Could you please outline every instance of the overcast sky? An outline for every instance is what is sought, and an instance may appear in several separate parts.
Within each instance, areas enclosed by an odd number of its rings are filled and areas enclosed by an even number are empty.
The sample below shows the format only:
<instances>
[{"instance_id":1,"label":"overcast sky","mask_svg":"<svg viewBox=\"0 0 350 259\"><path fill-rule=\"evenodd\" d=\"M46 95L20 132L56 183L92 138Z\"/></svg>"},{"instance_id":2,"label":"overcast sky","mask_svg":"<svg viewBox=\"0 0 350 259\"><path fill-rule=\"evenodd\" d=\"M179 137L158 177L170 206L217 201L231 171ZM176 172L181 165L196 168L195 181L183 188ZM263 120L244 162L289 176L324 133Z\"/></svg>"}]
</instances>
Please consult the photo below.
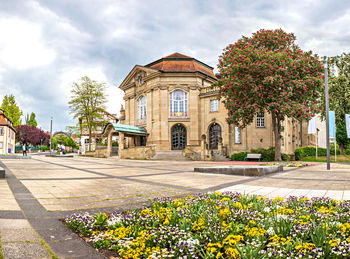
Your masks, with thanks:
<instances>
[{"instance_id":1,"label":"overcast sky","mask_svg":"<svg viewBox=\"0 0 350 259\"><path fill-rule=\"evenodd\" d=\"M143 65L174 52L179 52L196 58L216 68L218 57L227 45L236 41L243 35L248 36L262 28L267 29L281 28L289 32L294 32L297 37L297 42L303 50L310 50L322 56L333 56L350 51L350 1L327 1L315 0L271 1L267 0L255 1L219 1L199 0L195 1L185 0L159 1L143 0L136 1L90 0L45 0L41 1L21 0L0 0L0 100L7 94L13 94L24 114L36 112L38 124L48 131L51 115L54 119L54 131L64 130L66 126L77 124L69 112L68 104L72 84L84 75L108 85L108 98L107 111L119 114L120 106L123 101L123 92L117 88L135 64Z\"/></svg>"}]
</instances>

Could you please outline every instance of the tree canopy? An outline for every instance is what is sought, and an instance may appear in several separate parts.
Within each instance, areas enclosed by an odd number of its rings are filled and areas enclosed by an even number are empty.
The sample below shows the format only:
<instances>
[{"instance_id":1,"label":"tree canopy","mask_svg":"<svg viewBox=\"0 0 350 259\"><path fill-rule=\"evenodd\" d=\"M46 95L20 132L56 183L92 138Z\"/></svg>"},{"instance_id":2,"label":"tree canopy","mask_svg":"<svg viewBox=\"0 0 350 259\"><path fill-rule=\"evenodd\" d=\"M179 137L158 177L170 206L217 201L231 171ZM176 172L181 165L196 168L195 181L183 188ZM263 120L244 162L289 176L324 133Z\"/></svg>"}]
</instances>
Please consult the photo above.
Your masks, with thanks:
<instances>
[{"instance_id":1,"label":"tree canopy","mask_svg":"<svg viewBox=\"0 0 350 259\"><path fill-rule=\"evenodd\" d=\"M36 116L34 112L33 111L29 117L28 113L25 120L26 125L34 126L36 127L37 125Z\"/></svg>"},{"instance_id":2,"label":"tree canopy","mask_svg":"<svg viewBox=\"0 0 350 259\"><path fill-rule=\"evenodd\" d=\"M17 141L21 143L22 144L29 144L34 146L41 145L39 144L47 145L48 144L50 139L50 135L42 130L35 127L36 126L25 125L22 125L18 126L16 130L17 130L16 137Z\"/></svg>"},{"instance_id":3,"label":"tree canopy","mask_svg":"<svg viewBox=\"0 0 350 259\"><path fill-rule=\"evenodd\" d=\"M329 86L330 106L330 110L335 110L336 128L336 139L342 152L344 152L344 147L350 144L350 141L347 137L345 121L345 114L350 114L350 53L342 53L344 54L333 57L330 57L326 60L328 61L329 79Z\"/></svg>"},{"instance_id":4,"label":"tree canopy","mask_svg":"<svg viewBox=\"0 0 350 259\"><path fill-rule=\"evenodd\" d=\"M103 109L104 111L106 101L107 101L105 93L105 83L99 83L94 80L91 80L89 77L85 76L80 79L80 82L74 82L71 91L71 97L69 102L69 106L71 111L75 118L80 119L82 127L87 127L89 134L90 143L89 146L89 150L91 150L92 131L96 129L97 125L101 124L102 114Z\"/></svg>"},{"instance_id":5,"label":"tree canopy","mask_svg":"<svg viewBox=\"0 0 350 259\"><path fill-rule=\"evenodd\" d=\"M14 95L5 95L3 99L3 101L1 105L1 109L3 110L5 115L9 118L15 127L21 125L21 117L23 114L22 110L19 107L16 102Z\"/></svg>"},{"instance_id":6,"label":"tree canopy","mask_svg":"<svg viewBox=\"0 0 350 259\"><path fill-rule=\"evenodd\" d=\"M281 161L280 149L281 145L281 122L286 116L301 120L308 120L320 111L320 102L323 89L323 65L311 51L307 52L302 51L295 43L296 38L293 33L287 33L280 29L276 30L260 30L249 37L244 36L235 43L226 47L220 57L218 66L220 77L213 87L219 87L219 96L228 111L227 122L244 127L252 123L256 115L263 112L271 113L275 139L275 160Z\"/></svg>"}]
</instances>

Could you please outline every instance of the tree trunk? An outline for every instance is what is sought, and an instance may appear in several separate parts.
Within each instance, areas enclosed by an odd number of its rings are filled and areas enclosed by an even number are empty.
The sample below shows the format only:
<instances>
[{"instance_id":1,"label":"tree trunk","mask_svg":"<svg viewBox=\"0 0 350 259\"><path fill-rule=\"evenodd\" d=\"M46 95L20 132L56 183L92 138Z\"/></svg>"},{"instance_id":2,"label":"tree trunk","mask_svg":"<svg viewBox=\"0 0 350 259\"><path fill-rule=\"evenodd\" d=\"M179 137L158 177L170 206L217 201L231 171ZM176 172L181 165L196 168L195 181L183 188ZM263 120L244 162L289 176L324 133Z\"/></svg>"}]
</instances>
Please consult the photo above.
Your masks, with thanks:
<instances>
[{"instance_id":1,"label":"tree trunk","mask_svg":"<svg viewBox=\"0 0 350 259\"><path fill-rule=\"evenodd\" d=\"M343 143L339 142L339 146L340 152L343 156L345 153L345 148Z\"/></svg>"},{"instance_id":2,"label":"tree trunk","mask_svg":"<svg viewBox=\"0 0 350 259\"><path fill-rule=\"evenodd\" d=\"M282 161L281 156L281 135L280 137L281 129L280 120L276 114L274 113L272 113L273 131L274 131L275 141L275 161Z\"/></svg>"},{"instance_id":3,"label":"tree trunk","mask_svg":"<svg viewBox=\"0 0 350 259\"><path fill-rule=\"evenodd\" d=\"M92 137L92 131L91 133L92 130L90 126L89 129L89 151L91 151L91 147Z\"/></svg>"}]
</instances>

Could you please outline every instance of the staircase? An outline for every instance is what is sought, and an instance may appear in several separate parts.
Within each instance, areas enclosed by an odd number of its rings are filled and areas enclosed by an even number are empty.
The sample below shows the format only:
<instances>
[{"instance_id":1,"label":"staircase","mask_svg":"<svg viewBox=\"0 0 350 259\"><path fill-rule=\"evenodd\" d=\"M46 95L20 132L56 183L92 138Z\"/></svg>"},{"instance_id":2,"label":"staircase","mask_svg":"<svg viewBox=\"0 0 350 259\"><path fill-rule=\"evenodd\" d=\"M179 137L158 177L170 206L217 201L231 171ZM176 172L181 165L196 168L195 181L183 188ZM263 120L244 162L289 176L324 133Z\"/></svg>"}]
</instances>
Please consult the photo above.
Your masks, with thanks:
<instances>
[{"instance_id":1,"label":"staircase","mask_svg":"<svg viewBox=\"0 0 350 259\"><path fill-rule=\"evenodd\" d=\"M225 156L224 156L217 151L215 149L212 154L213 161L230 161L230 159Z\"/></svg>"},{"instance_id":2,"label":"staircase","mask_svg":"<svg viewBox=\"0 0 350 259\"><path fill-rule=\"evenodd\" d=\"M150 159L153 160L168 160L175 161L189 161L191 160L187 158L182 155L182 150L172 150L170 151L156 151L156 155Z\"/></svg>"}]
</instances>

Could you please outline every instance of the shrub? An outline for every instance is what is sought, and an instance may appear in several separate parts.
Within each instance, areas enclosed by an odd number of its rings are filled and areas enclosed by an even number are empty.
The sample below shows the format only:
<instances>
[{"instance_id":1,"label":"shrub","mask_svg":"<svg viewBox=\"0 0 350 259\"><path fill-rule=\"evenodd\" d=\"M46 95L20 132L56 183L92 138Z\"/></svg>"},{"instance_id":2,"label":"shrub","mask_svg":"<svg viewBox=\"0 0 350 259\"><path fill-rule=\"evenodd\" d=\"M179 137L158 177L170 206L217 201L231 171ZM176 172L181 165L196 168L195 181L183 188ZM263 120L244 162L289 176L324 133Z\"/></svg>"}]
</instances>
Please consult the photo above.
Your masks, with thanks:
<instances>
[{"instance_id":1,"label":"shrub","mask_svg":"<svg viewBox=\"0 0 350 259\"><path fill-rule=\"evenodd\" d=\"M244 152L236 153L232 154L231 159L233 161L244 161L245 158L248 153L259 154L261 154L261 161L274 161L275 159L275 148L273 147L266 149L263 148L253 149L249 152ZM282 160L284 161L288 161L290 160L290 156L286 154L282 153L281 156Z\"/></svg>"},{"instance_id":2,"label":"shrub","mask_svg":"<svg viewBox=\"0 0 350 259\"><path fill-rule=\"evenodd\" d=\"M350 155L350 149L346 149L345 152L346 155Z\"/></svg>"},{"instance_id":3,"label":"shrub","mask_svg":"<svg viewBox=\"0 0 350 259\"><path fill-rule=\"evenodd\" d=\"M309 146L305 147L302 147L296 148L294 152L295 156L295 160L300 160L305 157L314 156L316 155L316 148L313 146ZM327 154L327 149L325 148L318 148L317 151L318 156L326 156ZM334 147L334 143L330 149L330 153L331 155L335 153ZM337 153L339 156L340 152L340 151L338 147L337 148Z\"/></svg>"},{"instance_id":4,"label":"shrub","mask_svg":"<svg viewBox=\"0 0 350 259\"><path fill-rule=\"evenodd\" d=\"M241 153L236 153L232 154L231 159L233 161L244 161L245 158L248 153L249 152L239 152Z\"/></svg>"}]
</instances>

